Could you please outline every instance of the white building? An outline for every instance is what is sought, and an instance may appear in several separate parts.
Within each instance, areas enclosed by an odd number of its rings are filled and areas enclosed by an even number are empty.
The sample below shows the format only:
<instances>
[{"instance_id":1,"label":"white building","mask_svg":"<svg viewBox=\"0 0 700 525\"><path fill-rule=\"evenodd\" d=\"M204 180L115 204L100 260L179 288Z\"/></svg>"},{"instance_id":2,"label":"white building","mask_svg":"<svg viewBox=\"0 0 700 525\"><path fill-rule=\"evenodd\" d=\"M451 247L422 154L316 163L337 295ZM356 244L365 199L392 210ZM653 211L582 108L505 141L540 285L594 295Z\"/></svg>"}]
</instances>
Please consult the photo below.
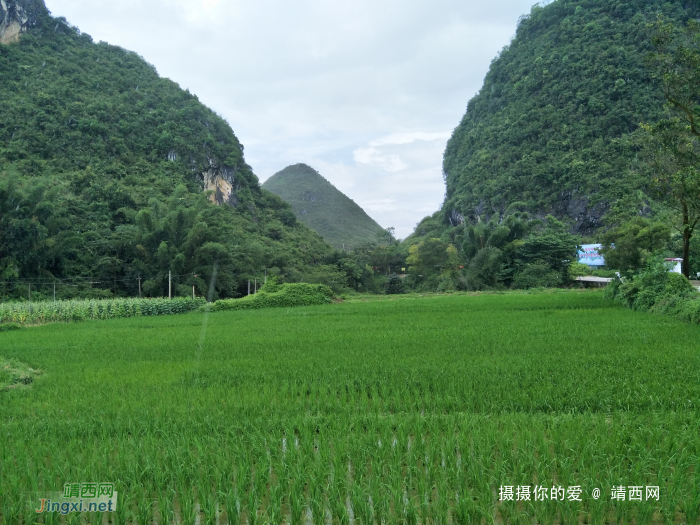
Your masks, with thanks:
<instances>
[{"instance_id":1,"label":"white building","mask_svg":"<svg viewBox=\"0 0 700 525\"><path fill-rule=\"evenodd\" d=\"M669 263L675 263L675 266L672 267L670 271L674 273L682 274L682 263L683 259L681 258L666 258L665 261Z\"/></svg>"}]
</instances>

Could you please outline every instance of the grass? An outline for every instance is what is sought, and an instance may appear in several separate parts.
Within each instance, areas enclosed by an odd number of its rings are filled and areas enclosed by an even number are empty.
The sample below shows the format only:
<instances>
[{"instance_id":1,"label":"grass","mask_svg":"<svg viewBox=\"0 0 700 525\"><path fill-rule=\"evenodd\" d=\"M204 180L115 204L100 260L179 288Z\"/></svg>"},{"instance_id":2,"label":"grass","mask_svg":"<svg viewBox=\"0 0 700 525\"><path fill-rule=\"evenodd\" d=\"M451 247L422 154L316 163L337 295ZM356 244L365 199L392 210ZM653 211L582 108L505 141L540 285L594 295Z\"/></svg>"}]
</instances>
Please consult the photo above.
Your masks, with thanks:
<instances>
[{"instance_id":1,"label":"grass","mask_svg":"<svg viewBox=\"0 0 700 525\"><path fill-rule=\"evenodd\" d=\"M628 310L604 300L598 291L548 294L461 295L346 303L304 308L210 313L205 324L203 314L110 320L97 323L59 324L0 333L3 357L44 372L29 388L0 392L0 488L3 525L32 522L40 493L62 490L64 483L84 481L115 482L120 496L119 521L170 523L173 517L204 523L300 523L310 517L322 524L329 512L335 523L402 523L573 523L697 523L700 489L698 420L700 397L700 327ZM497 501L502 485L582 486L582 502ZM660 501L610 501L611 488L617 486L660 486ZM595 487L603 493L598 501L590 496Z\"/></svg>"},{"instance_id":2,"label":"grass","mask_svg":"<svg viewBox=\"0 0 700 525\"><path fill-rule=\"evenodd\" d=\"M5 391L16 388L22 388L31 385L36 377L40 375L41 371L32 368L23 363L13 360L7 360L0 357L0 391Z\"/></svg>"}]
</instances>

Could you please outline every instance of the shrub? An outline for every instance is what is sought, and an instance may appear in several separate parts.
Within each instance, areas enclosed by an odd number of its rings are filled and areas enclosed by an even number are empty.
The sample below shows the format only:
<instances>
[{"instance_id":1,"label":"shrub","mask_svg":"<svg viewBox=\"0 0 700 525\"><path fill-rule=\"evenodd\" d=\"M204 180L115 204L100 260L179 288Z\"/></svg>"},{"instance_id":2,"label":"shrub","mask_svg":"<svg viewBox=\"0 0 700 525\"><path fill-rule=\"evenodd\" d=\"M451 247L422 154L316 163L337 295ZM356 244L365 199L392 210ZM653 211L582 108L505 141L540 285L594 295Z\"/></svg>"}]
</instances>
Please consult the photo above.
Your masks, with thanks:
<instances>
[{"instance_id":1,"label":"shrub","mask_svg":"<svg viewBox=\"0 0 700 525\"><path fill-rule=\"evenodd\" d=\"M590 269L587 265L577 262L572 262L569 266L569 275L573 278L587 276L592 274Z\"/></svg>"},{"instance_id":2,"label":"shrub","mask_svg":"<svg viewBox=\"0 0 700 525\"><path fill-rule=\"evenodd\" d=\"M700 294L684 276L676 273L670 273L668 266L661 257L653 257L647 263L643 271L624 282L617 278L611 282L605 292L605 298L616 300L633 310L646 311L668 315L680 320L696 323L700 322Z\"/></svg>"},{"instance_id":3,"label":"shrub","mask_svg":"<svg viewBox=\"0 0 700 525\"><path fill-rule=\"evenodd\" d=\"M256 294L237 299L219 300L214 303L211 309L215 311L270 308L279 307L287 307L308 306L326 304L331 302L333 295L331 288L323 284L291 283L280 285L268 283Z\"/></svg>"},{"instance_id":4,"label":"shrub","mask_svg":"<svg viewBox=\"0 0 700 525\"><path fill-rule=\"evenodd\" d=\"M562 280L561 273L552 269L549 265L539 262L537 263L529 264L514 277L513 287L518 289L543 288L551 288L556 287L562 284Z\"/></svg>"},{"instance_id":5,"label":"shrub","mask_svg":"<svg viewBox=\"0 0 700 525\"><path fill-rule=\"evenodd\" d=\"M387 295L394 294L401 294L405 293L404 283L402 278L395 274L387 277L385 287L385 292Z\"/></svg>"}]
</instances>

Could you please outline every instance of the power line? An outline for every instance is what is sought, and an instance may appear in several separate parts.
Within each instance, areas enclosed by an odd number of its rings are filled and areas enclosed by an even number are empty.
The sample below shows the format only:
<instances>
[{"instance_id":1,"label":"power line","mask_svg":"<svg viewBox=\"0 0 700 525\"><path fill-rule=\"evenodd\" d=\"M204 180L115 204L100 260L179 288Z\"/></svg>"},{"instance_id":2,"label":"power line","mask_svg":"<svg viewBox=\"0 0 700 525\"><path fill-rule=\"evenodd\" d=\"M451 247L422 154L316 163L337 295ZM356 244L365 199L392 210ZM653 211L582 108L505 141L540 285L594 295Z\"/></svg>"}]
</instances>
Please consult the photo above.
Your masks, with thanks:
<instances>
[{"instance_id":1,"label":"power line","mask_svg":"<svg viewBox=\"0 0 700 525\"><path fill-rule=\"evenodd\" d=\"M45 285L59 284L69 286L79 280L82 280L81 284L96 284L135 281L153 279L157 279L158 275L149 277L139 276L131 278L124 278L116 279L112 277L94 278L96 277L74 277L61 279L47 280L39 280L23 278L9 279L0 279L0 283L14 284L15 283ZM196 276L193 272L183 274L172 274L171 278L182 277L191 277ZM162 275L160 279L166 279Z\"/></svg>"}]
</instances>

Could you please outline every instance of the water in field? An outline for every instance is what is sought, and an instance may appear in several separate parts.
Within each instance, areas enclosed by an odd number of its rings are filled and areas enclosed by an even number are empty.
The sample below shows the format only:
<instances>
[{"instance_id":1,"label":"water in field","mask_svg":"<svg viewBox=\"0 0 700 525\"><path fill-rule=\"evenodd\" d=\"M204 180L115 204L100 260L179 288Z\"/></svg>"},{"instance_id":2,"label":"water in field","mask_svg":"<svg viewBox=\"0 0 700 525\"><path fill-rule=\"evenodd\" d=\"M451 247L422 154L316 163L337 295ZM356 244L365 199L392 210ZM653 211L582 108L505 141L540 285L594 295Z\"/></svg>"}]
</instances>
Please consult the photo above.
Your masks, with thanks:
<instances>
[{"instance_id":1,"label":"water in field","mask_svg":"<svg viewBox=\"0 0 700 525\"><path fill-rule=\"evenodd\" d=\"M116 513L83 515L91 523L269 523L310 524L453 523L697 523L700 488L699 450L700 328L616 307L597 293L555 293L409 298L292 309L211 313L203 336L203 314L52 325L0 334L0 356L42 372L30 385L0 393L0 488L3 525L59 522L55 516L33 513L41 494L63 490L65 482L114 482L120 498ZM648 496L647 487L658 487L658 499ZM625 500L611 498L624 487Z\"/></svg>"}]
</instances>

